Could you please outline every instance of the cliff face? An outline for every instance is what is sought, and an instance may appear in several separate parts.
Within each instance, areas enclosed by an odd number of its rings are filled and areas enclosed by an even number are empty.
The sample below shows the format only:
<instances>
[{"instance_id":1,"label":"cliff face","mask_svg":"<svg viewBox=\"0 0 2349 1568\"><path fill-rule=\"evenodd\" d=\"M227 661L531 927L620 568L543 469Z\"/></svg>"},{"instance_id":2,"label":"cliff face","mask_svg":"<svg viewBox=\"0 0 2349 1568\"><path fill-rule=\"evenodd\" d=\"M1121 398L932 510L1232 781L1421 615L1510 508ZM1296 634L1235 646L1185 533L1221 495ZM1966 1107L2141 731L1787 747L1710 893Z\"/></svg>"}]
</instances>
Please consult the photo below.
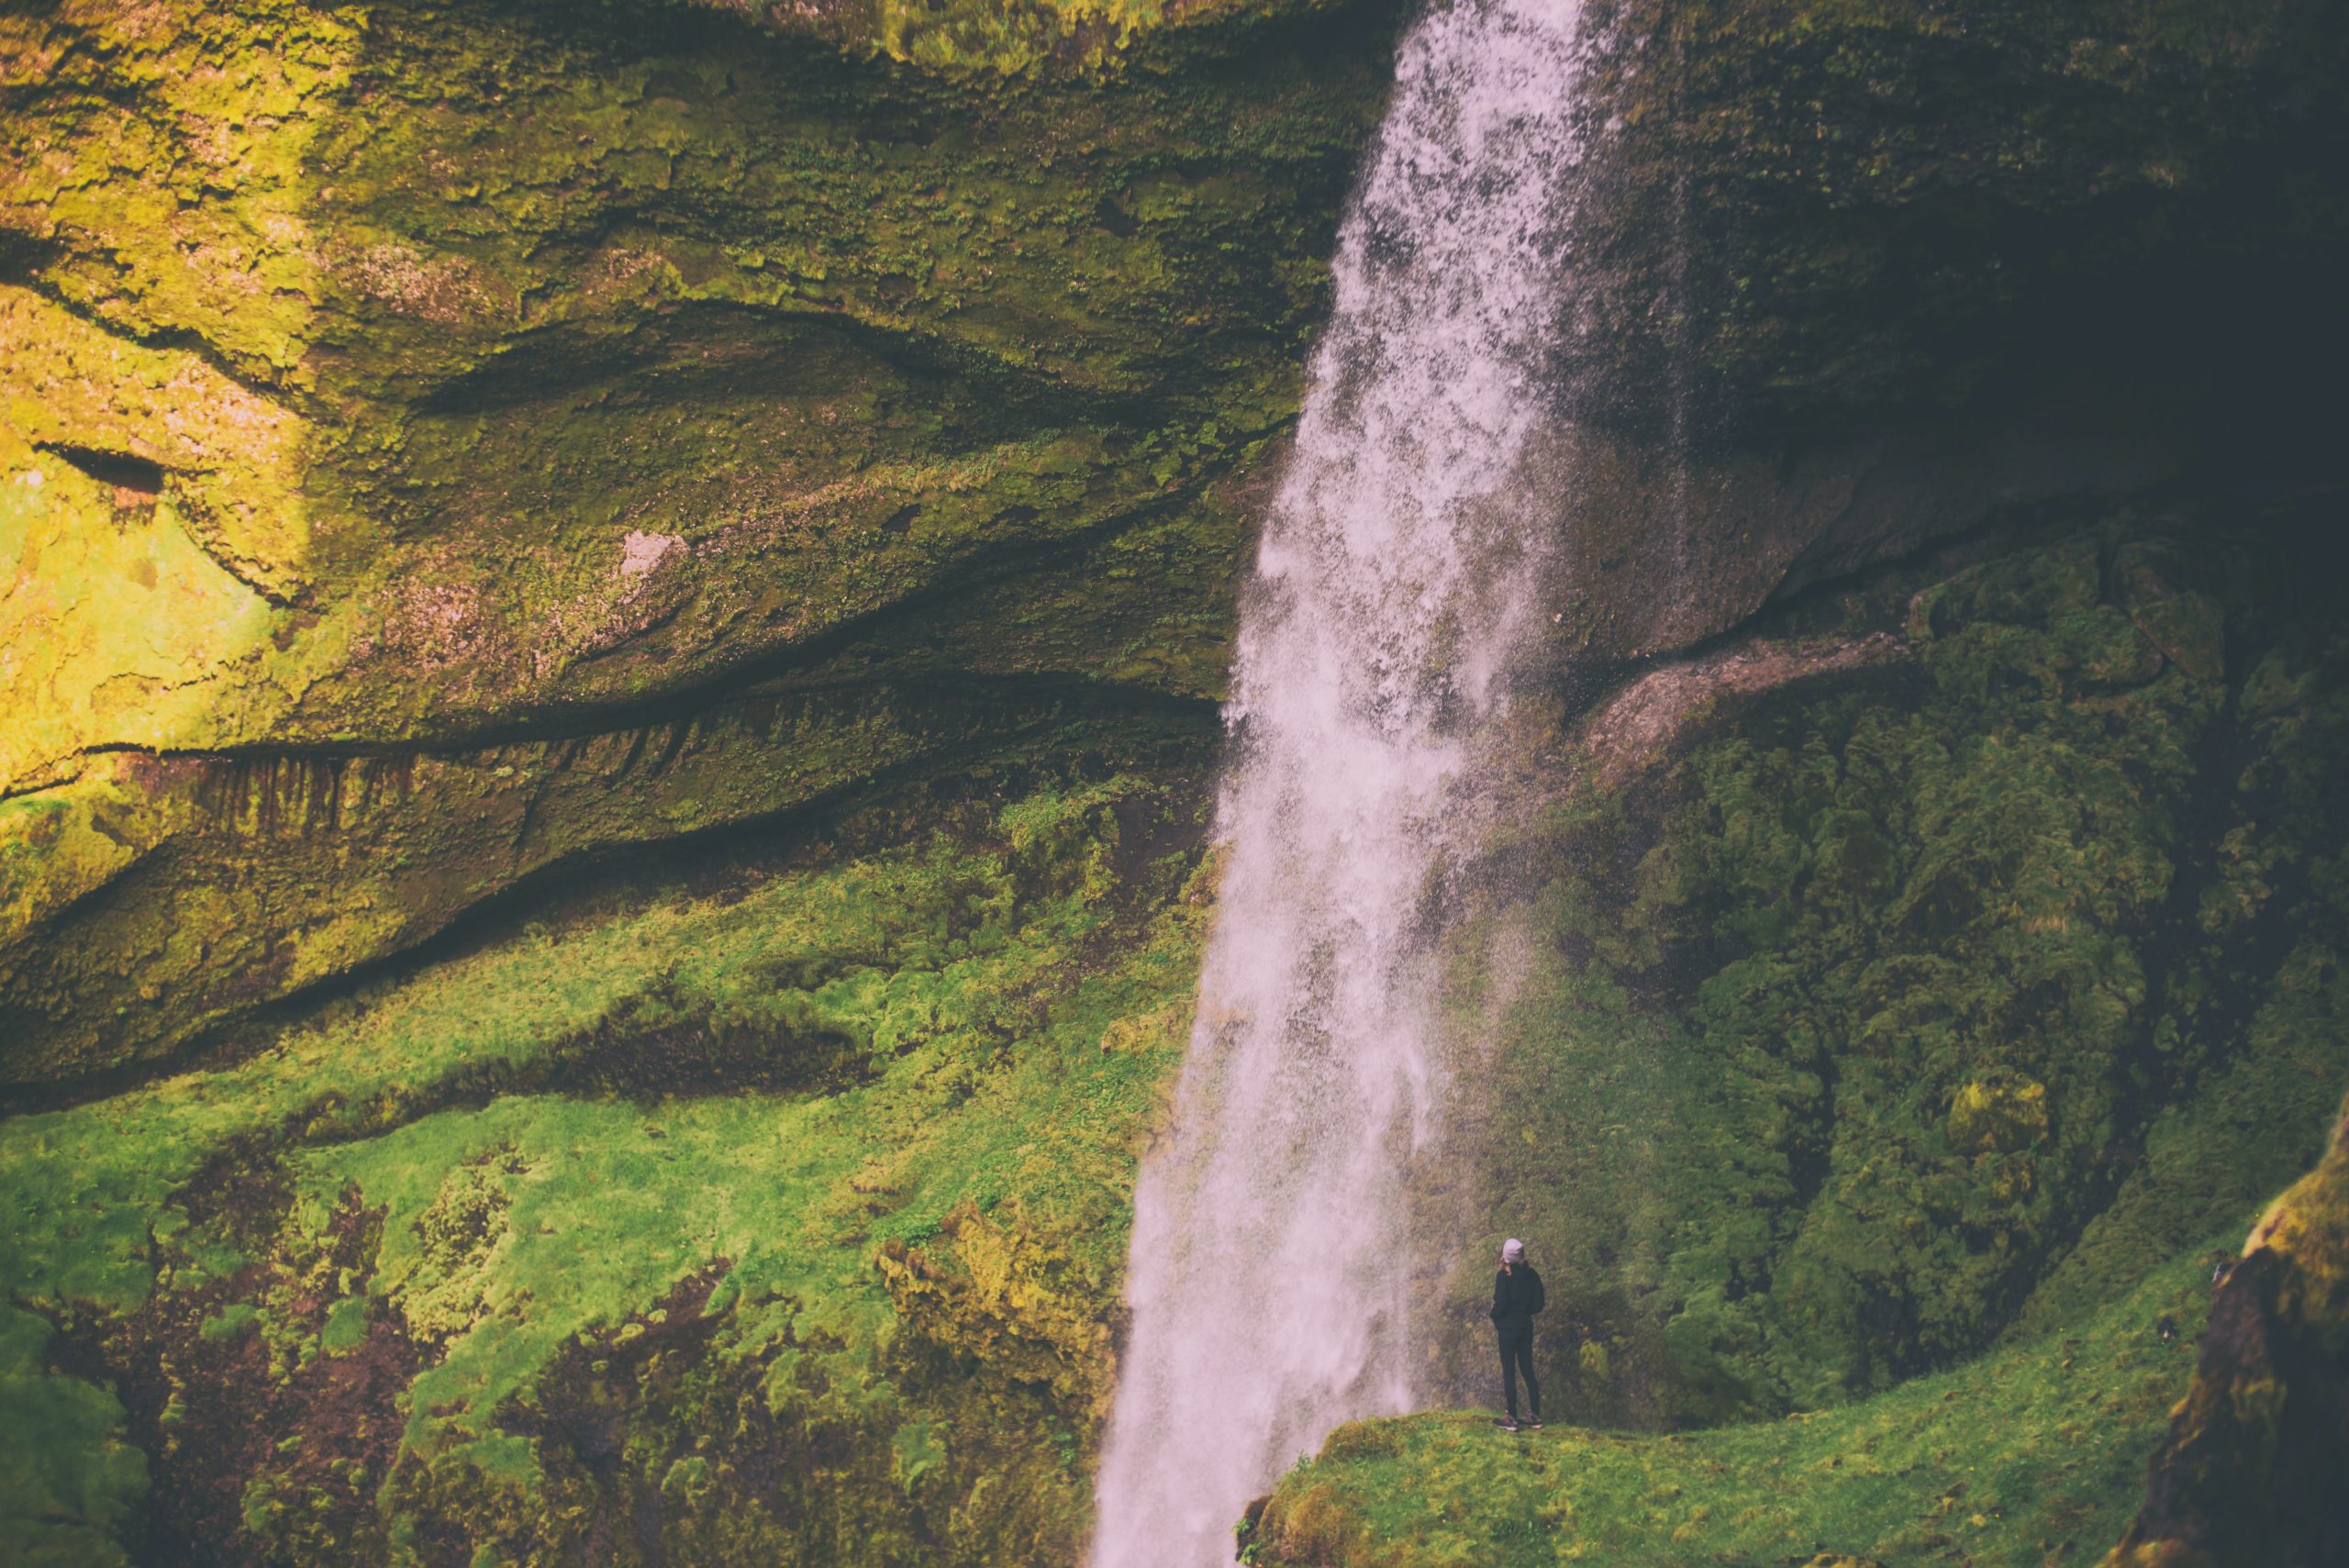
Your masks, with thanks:
<instances>
[{"instance_id":1,"label":"cliff face","mask_svg":"<svg viewBox=\"0 0 2349 1568\"><path fill-rule=\"evenodd\" d=\"M1131 1172L1184 1040L1213 869L1202 846L1235 579L1297 396L1338 208L1380 106L1397 9L1383 3L307 6L60 1L0 24L0 1079L21 1097L0 1127L0 1520L50 1562L999 1563L1074 1560L1115 1347ZM1484 1233L1530 1235L1560 1299L1541 1353L1569 1417L1641 1428L1826 1410L1697 1438L1585 1439L1557 1477L1509 1470L1460 1421L1350 1429L1275 1499L1258 1560L1549 1561L1559 1536L1651 1554L2100 1548L2120 1534L2201 1318L2207 1248L2302 1167L2343 1073L2338 489L2292 411L2294 369L2340 343L2343 23L2332 6L1623 4L1601 6L1564 417L1514 481L1558 493L1565 546L1545 694L1507 786L1525 808L1449 970L1466 1097L1413 1221L1462 1252L1422 1287L1432 1384L1481 1400ZM1854 1452L1879 1469L1862 1510L1829 1484ZM2202 1517L2181 1482L2135 1541Z\"/></svg>"},{"instance_id":2,"label":"cliff face","mask_svg":"<svg viewBox=\"0 0 2349 1568\"><path fill-rule=\"evenodd\" d=\"M1782 594L1970 528L1998 506L2251 468L2289 484L2329 469L2331 439L2308 395L2349 343L2349 317L2331 279L2349 234L2336 174L2349 152L2349 34L2337 7L2270 0L2204 5L1771 0L1614 0L1590 12L1605 37L1589 83L1594 156L1577 210L1576 293L1558 380L1586 428L1572 439L1566 501L1572 586L1561 606L1567 651L1600 661L1651 656L1719 635Z\"/></svg>"},{"instance_id":3,"label":"cliff face","mask_svg":"<svg viewBox=\"0 0 2349 1568\"><path fill-rule=\"evenodd\" d=\"M1074 722L1197 727L1220 682L1245 506L1230 486L1291 411L1336 207L1381 93L1378 27L1228 6L1133 35L1126 68L999 75L922 67L954 27L888 18L826 43L697 11L88 6L6 22L6 540L17 586L9 597L0 999L14 1083L107 1068L170 1049L207 1022L411 944L475 901L562 859L746 820ZM1118 53L1113 36L1072 19L1078 54Z\"/></svg>"},{"instance_id":4,"label":"cliff face","mask_svg":"<svg viewBox=\"0 0 2349 1568\"><path fill-rule=\"evenodd\" d=\"M1083 718L1196 724L1221 680L1250 475L1291 412L1336 208L1379 103L1394 8L1382 6L704 7L138 6L91 0L6 23L0 323L7 350L0 517L13 573L0 768L0 1007L9 1082L46 1081L155 1056L239 1011L411 945L484 897L566 859L751 819ZM2333 7L2274 0L2192 19L2161 7L1599 6L1575 328L1557 376L1576 418L1535 466L1569 464L1560 661L1646 657L1720 634L1783 592L1970 527L2003 503L2136 484L2236 450L2246 426L2292 453L2290 372L2342 341L2336 290L2343 39Z\"/></svg>"}]
</instances>

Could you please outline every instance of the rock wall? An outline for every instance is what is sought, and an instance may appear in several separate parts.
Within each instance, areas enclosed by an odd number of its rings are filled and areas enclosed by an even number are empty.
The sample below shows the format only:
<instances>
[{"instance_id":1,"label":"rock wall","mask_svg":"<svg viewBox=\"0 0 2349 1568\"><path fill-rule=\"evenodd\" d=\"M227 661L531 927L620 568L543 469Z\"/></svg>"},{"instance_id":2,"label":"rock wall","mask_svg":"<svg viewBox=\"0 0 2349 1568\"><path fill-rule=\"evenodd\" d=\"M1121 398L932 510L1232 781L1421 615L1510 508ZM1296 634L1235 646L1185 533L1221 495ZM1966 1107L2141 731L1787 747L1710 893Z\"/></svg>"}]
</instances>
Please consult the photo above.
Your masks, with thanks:
<instances>
[{"instance_id":1,"label":"rock wall","mask_svg":"<svg viewBox=\"0 0 2349 1568\"><path fill-rule=\"evenodd\" d=\"M1290 414L1335 210L1380 101L1391 5L702 7L129 6L82 0L12 18L2 36L0 543L8 550L0 997L9 1082L50 1081L157 1055L247 1006L405 947L534 869L600 849L793 808L896 763L993 740L933 718L906 681L951 683L995 737L1055 722L1053 695L1155 716L1219 690L1249 481ZM1558 588L1561 661L1642 658L1722 633L1775 595L1972 526L2000 504L2140 484L2262 439L2294 453L2288 369L2341 340L2330 272L2345 220L2320 177L2342 150L2342 26L2329 6L2264 0L2191 19L2161 7L1720 4L1594 9L1594 126L1563 430L1572 578ZM235 819L273 813L255 772L423 776L429 832L382 820L352 854L233 836ZM545 786L586 752L657 755L679 718L740 788L639 779L612 822L580 822ZM866 683L876 735L840 727L800 693ZM796 706L785 740L740 704Z\"/></svg>"},{"instance_id":2,"label":"rock wall","mask_svg":"<svg viewBox=\"0 0 2349 1568\"><path fill-rule=\"evenodd\" d=\"M1084 716L1196 728L1220 685L1246 503L1230 486L1289 417L1337 206L1383 89L1383 12L1211 6L1159 29L1087 11L759 20L676 8L120 6L90 2L19 16L5 25L0 331L7 341L0 533L9 564L0 951L1 1077L23 1084L167 1052L206 1023L404 947L543 864L790 809L905 766L938 767ZM1039 26L1075 52L1010 77L952 63L950 36L998 66L1027 61Z\"/></svg>"}]
</instances>

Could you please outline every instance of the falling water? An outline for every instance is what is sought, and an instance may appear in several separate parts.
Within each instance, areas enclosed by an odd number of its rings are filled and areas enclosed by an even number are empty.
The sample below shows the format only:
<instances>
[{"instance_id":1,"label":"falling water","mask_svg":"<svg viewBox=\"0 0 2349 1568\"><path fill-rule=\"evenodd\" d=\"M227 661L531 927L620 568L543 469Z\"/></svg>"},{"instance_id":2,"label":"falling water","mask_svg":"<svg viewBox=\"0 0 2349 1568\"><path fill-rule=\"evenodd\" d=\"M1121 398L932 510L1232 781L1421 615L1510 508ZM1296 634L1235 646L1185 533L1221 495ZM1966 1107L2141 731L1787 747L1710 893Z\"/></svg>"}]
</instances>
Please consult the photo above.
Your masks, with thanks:
<instances>
[{"instance_id":1,"label":"falling water","mask_svg":"<svg viewBox=\"0 0 2349 1568\"><path fill-rule=\"evenodd\" d=\"M1400 44L1394 99L1340 239L1334 315L1317 354L1294 457L1266 521L1255 580L1245 603L1230 722L1235 751L1219 811L1227 851L1198 1015L1168 1138L1144 1165L1128 1281L1134 1322L1099 1475L1096 1568L1202 1568L1231 1560L1231 1526L1247 1500L1341 1419L1408 1407L1403 1166L1428 1136L1436 1087L1433 946L1448 906L1443 879L1479 828L1476 781L1540 616L1549 509L1511 474L1535 421L1557 321L1567 175L1575 161L1575 0L1441 0Z\"/></svg>"}]
</instances>

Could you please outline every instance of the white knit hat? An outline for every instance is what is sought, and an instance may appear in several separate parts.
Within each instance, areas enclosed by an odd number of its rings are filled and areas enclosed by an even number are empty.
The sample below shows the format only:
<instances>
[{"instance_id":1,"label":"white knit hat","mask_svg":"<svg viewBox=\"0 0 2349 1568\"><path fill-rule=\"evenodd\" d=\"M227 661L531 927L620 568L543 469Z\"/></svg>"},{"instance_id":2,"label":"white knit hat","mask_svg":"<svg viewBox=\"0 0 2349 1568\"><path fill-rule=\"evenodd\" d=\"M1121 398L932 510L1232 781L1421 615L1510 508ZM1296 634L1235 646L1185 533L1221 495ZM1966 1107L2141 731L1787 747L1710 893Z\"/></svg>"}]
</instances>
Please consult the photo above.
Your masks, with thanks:
<instances>
[{"instance_id":1,"label":"white knit hat","mask_svg":"<svg viewBox=\"0 0 2349 1568\"><path fill-rule=\"evenodd\" d=\"M1501 1254L1504 1262L1512 1263L1522 1261L1524 1252L1523 1243L1519 1239L1511 1238L1505 1241Z\"/></svg>"}]
</instances>

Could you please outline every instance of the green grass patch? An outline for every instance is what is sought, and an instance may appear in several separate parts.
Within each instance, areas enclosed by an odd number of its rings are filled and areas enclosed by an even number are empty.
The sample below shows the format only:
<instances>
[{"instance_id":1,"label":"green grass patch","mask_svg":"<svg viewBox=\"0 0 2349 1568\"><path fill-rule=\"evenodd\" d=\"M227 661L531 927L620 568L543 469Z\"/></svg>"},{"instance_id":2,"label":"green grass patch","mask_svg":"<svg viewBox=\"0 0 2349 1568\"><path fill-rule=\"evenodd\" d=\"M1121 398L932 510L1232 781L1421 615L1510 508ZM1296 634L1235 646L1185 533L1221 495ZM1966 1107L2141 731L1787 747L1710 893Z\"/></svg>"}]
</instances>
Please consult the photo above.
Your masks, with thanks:
<instances>
[{"instance_id":1,"label":"green grass patch","mask_svg":"<svg viewBox=\"0 0 2349 1568\"><path fill-rule=\"evenodd\" d=\"M1669 1565L1779 1564L1825 1551L1883 1561L2037 1568L2046 1561L2093 1561L2121 1532L2142 1494L2146 1460L2192 1374L2192 1344L2208 1306L2208 1271L2199 1255L2175 1260L2072 1332L2051 1334L1838 1410L1689 1434L1629 1435L1561 1427L1512 1437L1492 1428L1488 1412L1456 1412L1353 1424L1333 1433L1323 1455L1284 1476L1253 1540L1256 1562L1549 1568L1559 1562ZM2165 1341L2158 1329L2166 1317L2177 1332Z\"/></svg>"},{"instance_id":2,"label":"green grass patch","mask_svg":"<svg viewBox=\"0 0 2349 1568\"><path fill-rule=\"evenodd\" d=\"M384 1492L373 1529L467 1538L502 1550L565 1509L573 1452L538 1407L600 1399L618 1362L644 1381L642 1443L691 1442L692 1413L732 1388L763 1389L748 1419L798 1421L860 1455L826 1485L885 1485L901 1514L912 1491L966 1490L1009 1460L947 1421L874 1259L884 1248L939 1250L942 1333L964 1301L952 1261L977 1244L951 1217L974 1213L1073 1295L1040 1329L1013 1317L995 1331L1099 1360L1108 1330L1050 1341L1115 1313L1137 1144L1184 1042L1206 900L1196 880L1200 799L1124 777L1036 792L1005 807L960 808L912 842L729 873L716 889L641 889L551 926L530 923L298 1021L231 1066L184 1073L87 1106L0 1122L1 1266L17 1301L74 1329L143 1389L200 1374L173 1367L172 1346L199 1342L254 1403L314 1412L347 1392L316 1364L406 1345L406 1382L350 1419L319 1420L243 1464L234 1516L249 1547L292 1550L319 1510ZM45 1433L89 1475L123 1427L119 1404L30 1357L10 1397L72 1405L58 1419L11 1425L0 1448ZM1065 1440L1089 1416L1040 1396L1004 1432L1060 1480L1041 1507L1071 1530L1084 1496ZM733 1507L715 1457L686 1451L659 1467L709 1511ZM757 1551L790 1555L790 1540L754 1533ZM121 1520L92 1500L100 1534ZM876 1500L876 1542L893 1535Z\"/></svg>"}]
</instances>

